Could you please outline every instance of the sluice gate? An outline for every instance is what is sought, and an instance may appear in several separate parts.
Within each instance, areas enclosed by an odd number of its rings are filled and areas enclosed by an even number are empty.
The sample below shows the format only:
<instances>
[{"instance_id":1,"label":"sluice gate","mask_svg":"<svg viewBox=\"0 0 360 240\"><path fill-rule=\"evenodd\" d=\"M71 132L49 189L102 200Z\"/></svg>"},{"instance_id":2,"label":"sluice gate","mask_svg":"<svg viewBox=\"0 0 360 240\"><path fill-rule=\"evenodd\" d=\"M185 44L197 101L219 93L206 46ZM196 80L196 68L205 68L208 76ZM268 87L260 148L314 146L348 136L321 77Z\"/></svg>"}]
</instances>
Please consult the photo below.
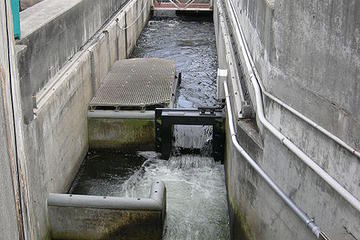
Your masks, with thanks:
<instances>
[{"instance_id":1,"label":"sluice gate","mask_svg":"<svg viewBox=\"0 0 360 240\"><path fill-rule=\"evenodd\" d=\"M156 151L161 153L162 158L167 159L170 157L172 146L172 129L174 125L209 125L213 126L213 141L212 145L213 149L213 155L215 160L223 162L224 158L225 130L224 131L225 123L225 115L222 108L214 107L200 107L197 109L183 109L179 108L175 109L167 108L157 108L155 111Z\"/></svg>"}]
</instances>

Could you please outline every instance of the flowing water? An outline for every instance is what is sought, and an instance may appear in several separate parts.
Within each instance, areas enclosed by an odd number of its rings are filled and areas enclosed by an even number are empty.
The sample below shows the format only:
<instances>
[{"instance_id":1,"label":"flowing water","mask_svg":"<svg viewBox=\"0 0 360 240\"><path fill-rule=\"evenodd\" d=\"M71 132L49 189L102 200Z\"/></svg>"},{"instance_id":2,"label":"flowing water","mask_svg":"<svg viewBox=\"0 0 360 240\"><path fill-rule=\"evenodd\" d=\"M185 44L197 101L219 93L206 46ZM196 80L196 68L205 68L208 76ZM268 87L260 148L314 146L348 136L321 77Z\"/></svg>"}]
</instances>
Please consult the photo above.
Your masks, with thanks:
<instances>
[{"instance_id":1,"label":"flowing water","mask_svg":"<svg viewBox=\"0 0 360 240\"><path fill-rule=\"evenodd\" d=\"M151 185L155 180L161 180L165 183L167 190L167 213L163 239L169 240L204 239L229 239L229 231L224 170L224 166L220 162L215 162L208 150L211 146L212 128L199 126L176 126L174 130L175 148L196 148L201 149L200 154L184 154L179 151L175 151L168 161L160 159L156 152L140 152L136 154L102 153L89 153L77 178L71 192L81 194L138 197L148 197ZM193 20L186 18L177 17L170 19L152 18L143 32L131 57L154 57L174 59L177 65L177 71L182 73L182 80L178 95L177 107L186 108L195 108L199 106L212 106L217 105L216 97L216 50L213 24L209 19Z\"/></svg>"}]
</instances>

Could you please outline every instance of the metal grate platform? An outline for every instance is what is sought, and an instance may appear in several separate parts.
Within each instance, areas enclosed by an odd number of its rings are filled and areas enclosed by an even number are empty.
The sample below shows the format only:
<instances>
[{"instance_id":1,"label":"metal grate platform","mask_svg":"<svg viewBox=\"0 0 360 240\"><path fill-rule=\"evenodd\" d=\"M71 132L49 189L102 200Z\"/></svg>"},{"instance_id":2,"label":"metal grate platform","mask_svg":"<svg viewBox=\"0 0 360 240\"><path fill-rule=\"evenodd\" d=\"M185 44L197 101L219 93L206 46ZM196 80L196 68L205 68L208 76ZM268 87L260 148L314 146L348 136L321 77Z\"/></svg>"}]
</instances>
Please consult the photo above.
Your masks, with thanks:
<instances>
[{"instance_id":1,"label":"metal grate platform","mask_svg":"<svg viewBox=\"0 0 360 240\"><path fill-rule=\"evenodd\" d=\"M115 63L102 84L91 101L90 106L91 109L106 109L110 108L121 109L151 109L160 106L169 106L172 100L172 97L176 88L175 83L176 68L175 61L163 59L149 58L141 58L137 59L128 59L119 61Z\"/></svg>"}]
</instances>

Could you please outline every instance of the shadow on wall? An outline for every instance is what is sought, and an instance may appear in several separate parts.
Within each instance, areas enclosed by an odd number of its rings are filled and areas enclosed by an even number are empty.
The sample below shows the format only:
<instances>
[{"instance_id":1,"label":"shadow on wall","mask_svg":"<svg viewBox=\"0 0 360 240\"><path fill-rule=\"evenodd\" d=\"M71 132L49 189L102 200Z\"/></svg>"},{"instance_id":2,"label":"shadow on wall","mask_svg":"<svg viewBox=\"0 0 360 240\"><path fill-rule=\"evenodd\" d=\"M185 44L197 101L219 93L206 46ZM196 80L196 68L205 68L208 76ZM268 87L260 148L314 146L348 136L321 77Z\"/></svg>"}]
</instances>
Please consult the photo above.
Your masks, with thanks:
<instances>
[{"instance_id":1,"label":"shadow on wall","mask_svg":"<svg viewBox=\"0 0 360 240\"><path fill-rule=\"evenodd\" d=\"M26 9L39 2L44 1L42 0L19 0L20 2L20 11L22 11Z\"/></svg>"}]
</instances>

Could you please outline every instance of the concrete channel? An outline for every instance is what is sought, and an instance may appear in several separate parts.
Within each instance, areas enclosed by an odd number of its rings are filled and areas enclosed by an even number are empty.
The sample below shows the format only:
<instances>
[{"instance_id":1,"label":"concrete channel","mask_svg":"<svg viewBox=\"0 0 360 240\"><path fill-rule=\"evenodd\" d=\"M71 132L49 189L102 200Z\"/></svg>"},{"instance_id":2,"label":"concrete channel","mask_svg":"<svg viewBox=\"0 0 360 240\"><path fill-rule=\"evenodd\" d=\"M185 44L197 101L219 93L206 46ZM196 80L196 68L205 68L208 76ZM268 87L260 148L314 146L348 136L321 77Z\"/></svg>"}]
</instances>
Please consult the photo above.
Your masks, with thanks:
<instances>
[{"instance_id":1,"label":"concrete channel","mask_svg":"<svg viewBox=\"0 0 360 240\"><path fill-rule=\"evenodd\" d=\"M145 196L101 196L72 194L70 190L89 151L154 151L161 140L156 134L162 120L155 117L156 108L174 108L180 79L175 62L159 58L129 59L144 28L152 15L163 17L176 15L185 4L167 3L163 6L151 0L33 0L20 1L23 10L20 14L21 38L15 42L12 31L10 0L0 2L0 78L1 82L0 103L0 142L0 151L5 161L1 161L1 189L0 209L5 218L0 217L0 230L4 239L75 239L162 239L166 234L166 218L169 208L167 182L148 177L166 165L156 154L148 157L127 184L132 185L142 173L152 183L142 192L150 192ZM331 4L280 0L270 1L226 0L213 2L208 6L201 0L202 11L212 11L217 51L217 101L209 98L208 102L218 102L222 108L218 114L226 142L224 148L224 165L214 163L210 158L196 158L197 163L204 161L206 166L198 171L202 174L223 169L224 189L228 212L224 229L230 233L214 235L242 240L323 239L360 240L360 181L359 142L360 130L359 40L360 4L338 1ZM167 167L177 161L186 167L187 161L174 156ZM168 168L162 168L163 180L176 181L167 175ZM181 40L185 52L190 41ZM159 168L147 169L154 162ZM164 147L170 153L171 143ZM196 44L205 44L199 38ZM219 211L213 205L210 210ZM158 11L152 13L154 6ZM172 135L166 139L172 141Z\"/></svg>"}]
</instances>

